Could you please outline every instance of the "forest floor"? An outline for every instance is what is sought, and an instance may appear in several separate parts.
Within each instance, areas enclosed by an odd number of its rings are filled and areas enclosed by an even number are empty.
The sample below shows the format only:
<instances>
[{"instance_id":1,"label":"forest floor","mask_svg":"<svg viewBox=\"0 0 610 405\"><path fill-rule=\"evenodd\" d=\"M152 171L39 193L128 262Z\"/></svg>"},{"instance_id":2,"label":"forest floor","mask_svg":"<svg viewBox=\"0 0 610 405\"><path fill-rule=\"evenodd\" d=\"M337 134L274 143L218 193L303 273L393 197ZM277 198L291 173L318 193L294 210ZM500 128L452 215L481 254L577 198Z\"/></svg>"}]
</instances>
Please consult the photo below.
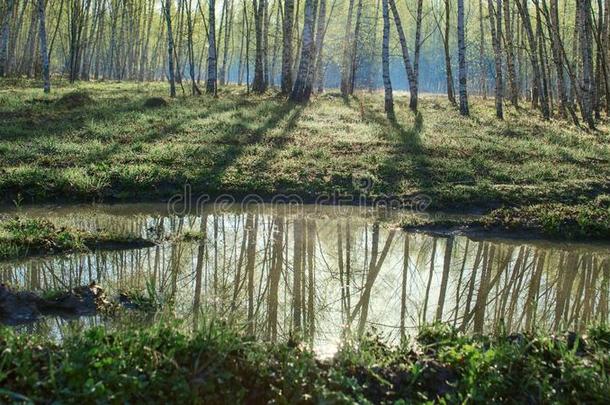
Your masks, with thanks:
<instances>
[{"instance_id":1,"label":"forest floor","mask_svg":"<svg viewBox=\"0 0 610 405\"><path fill-rule=\"evenodd\" d=\"M488 217L488 223L535 228L552 235L564 236L562 223L576 224L572 237L610 238L610 121L602 122L597 131L586 131L562 120L543 121L524 101L522 109L506 108L506 121L495 120L493 100L472 99L471 118L465 118L442 96L422 95L418 115L409 112L407 94L396 95L397 118L394 123L384 117L382 93L360 93L346 100L333 91L315 97L308 105L291 104L272 92L262 95L245 95L245 88L227 87L220 89L218 98L181 96L174 100L168 99L166 83L59 83L48 96L31 82L4 80L0 82L0 198L6 203L42 203L56 201L133 201L166 199L182 191L188 182L195 197L203 192L213 196L226 193L239 197L255 193L267 200L279 193L294 194L310 202L324 195L353 196L353 201L398 200L407 203L424 195L428 209L487 214L498 208L507 208ZM527 219L544 210L545 218ZM601 224L601 229L589 230L591 224Z\"/></svg>"},{"instance_id":2,"label":"forest floor","mask_svg":"<svg viewBox=\"0 0 610 405\"><path fill-rule=\"evenodd\" d=\"M607 403L610 386L609 369L610 331L603 327L592 328L587 335L570 334L555 336L534 333L508 335L500 333L486 337L467 337L448 327L426 327L403 345L389 347L381 336L369 335L356 342L342 346L333 358L321 360L311 351L295 341L279 344L258 342L223 325L207 322L192 334L181 332L177 324L112 332L97 328L64 337L64 342L58 344L36 335L19 334L5 327L0 328L0 400L10 402L94 402L248 403L402 403Z\"/></svg>"}]
</instances>

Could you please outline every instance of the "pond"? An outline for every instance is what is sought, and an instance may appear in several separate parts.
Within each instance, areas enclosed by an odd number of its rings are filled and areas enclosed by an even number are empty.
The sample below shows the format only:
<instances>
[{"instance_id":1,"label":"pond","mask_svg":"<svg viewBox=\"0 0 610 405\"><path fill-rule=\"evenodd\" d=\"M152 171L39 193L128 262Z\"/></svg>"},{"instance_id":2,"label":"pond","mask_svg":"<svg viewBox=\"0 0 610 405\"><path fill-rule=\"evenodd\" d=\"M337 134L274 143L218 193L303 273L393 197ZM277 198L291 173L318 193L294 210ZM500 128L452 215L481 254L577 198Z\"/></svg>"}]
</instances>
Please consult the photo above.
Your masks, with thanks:
<instances>
[{"instance_id":1,"label":"pond","mask_svg":"<svg viewBox=\"0 0 610 405\"><path fill-rule=\"evenodd\" d=\"M50 316L37 323L16 326L25 333L42 333L60 339L63 334L98 324L110 328L128 328L135 322L157 322L168 317L180 319L182 327L191 328L212 317L232 324L261 339L272 341L285 339L296 330L320 355L331 355L343 339L374 329L396 343L425 323L444 321L466 332L479 333L540 329L546 331L583 330L591 323L608 322L610 275L610 247L602 244L577 244L537 240L481 239L457 235L438 236L405 232L395 227L402 212L358 207L260 205L236 208L212 205L177 212L162 204L132 204L128 205L90 205L59 207L36 207L9 211L14 214L48 218L55 223L87 229L101 229L156 240L155 247L118 251L101 251L35 258L0 263L0 281L18 289L34 291L62 290L96 281L112 295L124 291L140 291L154 297L166 308L155 316L82 317L70 319Z\"/></svg>"}]
</instances>

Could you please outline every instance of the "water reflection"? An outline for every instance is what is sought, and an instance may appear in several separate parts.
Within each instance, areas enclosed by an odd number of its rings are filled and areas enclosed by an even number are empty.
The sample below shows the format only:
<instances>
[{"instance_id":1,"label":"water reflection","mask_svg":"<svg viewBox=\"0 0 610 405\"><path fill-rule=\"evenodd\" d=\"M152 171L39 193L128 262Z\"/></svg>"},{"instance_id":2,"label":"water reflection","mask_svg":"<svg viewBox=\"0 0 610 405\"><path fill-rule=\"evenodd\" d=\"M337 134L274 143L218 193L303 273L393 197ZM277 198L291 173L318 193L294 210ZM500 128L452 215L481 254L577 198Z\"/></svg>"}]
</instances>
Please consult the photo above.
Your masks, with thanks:
<instances>
[{"instance_id":1,"label":"water reflection","mask_svg":"<svg viewBox=\"0 0 610 405\"><path fill-rule=\"evenodd\" d=\"M603 246L475 240L460 236L444 238L408 233L389 228L384 220L375 214L334 216L326 215L287 215L281 211L249 212L205 212L200 216L167 216L159 206L126 212L115 207L88 208L80 210L31 211L31 215L45 215L56 221L82 227L94 227L157 238L161 244L148 249L80 254L0 264L0 281L31 290L63 289L96 280L111 291L152 286L161 294L175 303L174 313L196 327L202 315L212 313L240 325L249 333L270 341L286 338L291 333L298 333L321 351L330 350L345 336L360 334L373 326L397 342L419 324L434 321L448 322L465 331L480 333L503 329L510 331L539 329L550 330L582 330L592 322L607 322L610 274L610 252ZM27 327L53 333L58 327L37 325ZM98 318L81 321L84 326L101 323ZM191 238L176 240L176 235L186 233Z\"/></svg>"}]
</instances>

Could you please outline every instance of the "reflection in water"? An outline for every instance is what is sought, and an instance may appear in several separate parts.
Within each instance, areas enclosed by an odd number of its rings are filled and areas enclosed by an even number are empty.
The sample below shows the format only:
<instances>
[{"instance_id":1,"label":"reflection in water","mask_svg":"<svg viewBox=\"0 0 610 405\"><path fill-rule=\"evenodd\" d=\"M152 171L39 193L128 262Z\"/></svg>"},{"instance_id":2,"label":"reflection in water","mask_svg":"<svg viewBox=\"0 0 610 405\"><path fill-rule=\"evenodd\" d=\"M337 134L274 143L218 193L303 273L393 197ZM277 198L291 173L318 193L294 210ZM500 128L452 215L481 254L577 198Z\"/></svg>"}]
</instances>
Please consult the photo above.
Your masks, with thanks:
<instances>
[{"instance_id":1,"label":"reflection in water","mask_svg":"<svg viewBox=\"0 0 610 405\"><path fill-rule=\"evenodd\" d=\"M162 209L145 210L135 215L112 214L112 208L97 208L93 216L90 211L52 214L51 220L84 227L102 228L156 238L161 241L157 246L141 250L97 252L0 264L0 281L20 288L33 290L64 289L96 280L111 291L152 286L161 294L174 301L174 312L196 326L203 314L213 314L244 327L246 332L274 342L296 331L320 351L333 350L342 337L363 332L373 326L397 341L422 322L445 321L465 331L480 333L502 329L510 331L538 329L551 330L582 330L590 323L608 321L610 254L606 247L562 244L518 243L511 241L475 241L461 236L442 238L390 229L374 215L285 215L275 210L260 212L206 212L197 216L161 216ZM39 325L24 328L50 331L56 327ZM84 326L100 323L96 317L82 321ZM189 238L176 239L177 234L189 234Z\"/></svg>"}]
</instances>

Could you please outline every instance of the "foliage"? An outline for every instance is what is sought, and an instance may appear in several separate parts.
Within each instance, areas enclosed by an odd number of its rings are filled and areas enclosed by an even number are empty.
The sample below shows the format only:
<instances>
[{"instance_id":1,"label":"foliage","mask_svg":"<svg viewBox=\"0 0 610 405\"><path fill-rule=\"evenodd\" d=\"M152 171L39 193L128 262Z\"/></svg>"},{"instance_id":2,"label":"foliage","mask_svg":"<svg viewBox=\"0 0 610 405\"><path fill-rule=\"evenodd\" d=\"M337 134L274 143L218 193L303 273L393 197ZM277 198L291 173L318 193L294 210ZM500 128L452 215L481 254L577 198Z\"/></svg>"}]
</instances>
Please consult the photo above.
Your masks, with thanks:
<instances>
[{"instance_id":1,"label":"foliage","mask_svg":"<svg viewBox=\"0 0 610 405\"><path fill-rule=\"evenodd\" d=\"M445 327L433 326L422 332L412 345L389 346L377 335L367 335L355 345L342 348L332 360L320 360L300 345L258 343L216 322L207 322L191 336L171 325L109 333L98 327L69 337L60 345L29 335L20 335L6 328L0 330L0 349L3 354L0 364L0 395L7 399L27 398L36 402L52 400L72 402L143 402L160 401L198 403L295 403L331 402L336 403L398 401L420 403L432 400L442 402L489 402L572 403L577 402L604 403L610 393L608 337L608 327L599 326L592 329L590 335L579 337L580 345L570 346L569 339L537 334L467 337Z\"/></svg>"}]
</instances>

